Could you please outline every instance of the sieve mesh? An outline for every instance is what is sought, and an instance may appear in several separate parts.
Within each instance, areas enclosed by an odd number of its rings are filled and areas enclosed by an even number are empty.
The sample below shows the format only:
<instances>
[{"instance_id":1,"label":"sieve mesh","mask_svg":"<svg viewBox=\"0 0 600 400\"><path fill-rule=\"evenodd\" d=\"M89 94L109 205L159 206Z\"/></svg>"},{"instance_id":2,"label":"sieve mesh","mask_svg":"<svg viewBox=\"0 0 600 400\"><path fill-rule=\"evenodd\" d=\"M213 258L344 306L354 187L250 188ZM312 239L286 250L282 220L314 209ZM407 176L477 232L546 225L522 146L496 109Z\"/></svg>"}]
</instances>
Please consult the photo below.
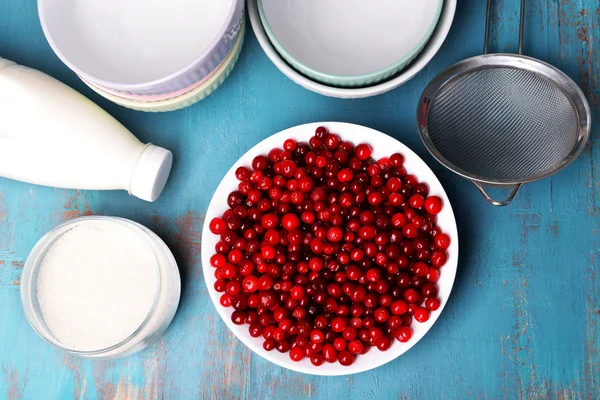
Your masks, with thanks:
<instances>
[{"instance_id":1,"label":"sieve mesh","mask_svg":"<svg viewBox=\"0 0 600 400\"><path fill-rule=\"evenodd\" d=\"M524 181L549 172L563 162L576 148L579 132L578 114L565 94L552 82L533 72L509 67L493 67L459 75L442 87L431 100L427 116L427 131L433 146L449 163L471 175L483 180Z\"/></svg>"}]
</instances>

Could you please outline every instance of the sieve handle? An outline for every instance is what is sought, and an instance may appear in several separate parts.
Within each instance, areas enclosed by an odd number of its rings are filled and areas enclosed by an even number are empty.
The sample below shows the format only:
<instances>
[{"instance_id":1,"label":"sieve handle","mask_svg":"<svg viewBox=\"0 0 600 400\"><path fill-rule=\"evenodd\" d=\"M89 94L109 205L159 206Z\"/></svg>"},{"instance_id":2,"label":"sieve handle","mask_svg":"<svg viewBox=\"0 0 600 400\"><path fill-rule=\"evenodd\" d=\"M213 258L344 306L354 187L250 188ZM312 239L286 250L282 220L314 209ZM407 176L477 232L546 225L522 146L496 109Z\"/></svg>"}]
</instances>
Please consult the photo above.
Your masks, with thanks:
<instances>
[{"instance_id":1,"label":"sieve handle","mask_svg":"<svg viewBox=\"0 0 600 400\"><path fill-rule=\"evenodd\" d=\"M520 7L519 37L518 50L518 54L522 56L523 50L524 23L525 21L525 4L526 0L521 0ZM487 0L486 16L484 52L483 54L488 54L489 46L490 25L491 15L491 0Z\"/></svg>"},{"instance_id":2,"label":"sieve handle","mask_svg":"<svg viewBox=\"0 0 600 400\"><path fill-rule=\"evenodd\" d=\"M489 195L488 195L483 186L480 182L470 179L470 180L477 188L482 194L487 201L491 204L495 206L505 206L511 203L520 188L523 185L521 184L514 185L512 190L508 197L504 200L500 201L494 199Z\"/></svg>"}]
</instances>

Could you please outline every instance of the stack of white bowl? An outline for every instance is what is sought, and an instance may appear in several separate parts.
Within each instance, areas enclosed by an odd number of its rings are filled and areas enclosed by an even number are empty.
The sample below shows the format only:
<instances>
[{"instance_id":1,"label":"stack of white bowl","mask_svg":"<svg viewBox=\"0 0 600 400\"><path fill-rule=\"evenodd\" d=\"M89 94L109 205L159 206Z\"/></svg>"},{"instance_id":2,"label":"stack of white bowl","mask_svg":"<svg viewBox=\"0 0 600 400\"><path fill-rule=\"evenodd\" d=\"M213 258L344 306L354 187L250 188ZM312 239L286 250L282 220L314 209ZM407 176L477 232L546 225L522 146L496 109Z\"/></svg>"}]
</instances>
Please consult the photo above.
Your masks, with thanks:
<instances>
[{"instance_id":1,"label":"stack of white bowl","mask_svg":"<svg viewBox=\"0 0 600 400\"><path fill-rule=\"evenodd\" d=\"M295 82L308 89L324 95L341 98L359 98L381 94L397 87L415 76L435 55L446 38L454 17L457 0L421 0L417 1L397 0L248 0L249 17L254 31L262 48L277 68Z\"/></svg>"},{"instance_id":2,"label":"stack of white bowl","mask_svg":"<svg viewBox=\"0 0 600 400\"><path fill-rule=\"evenodd\" d=\"M88 0L38 0L38 10L42 26L47 39L57 56L85 82L89 87L102 96L125 107L142 111L156 112L176 110L198 102L213 92L229 75L238 59L243 43L245 29L243 0Z\"/></svg>"}]
</instances>

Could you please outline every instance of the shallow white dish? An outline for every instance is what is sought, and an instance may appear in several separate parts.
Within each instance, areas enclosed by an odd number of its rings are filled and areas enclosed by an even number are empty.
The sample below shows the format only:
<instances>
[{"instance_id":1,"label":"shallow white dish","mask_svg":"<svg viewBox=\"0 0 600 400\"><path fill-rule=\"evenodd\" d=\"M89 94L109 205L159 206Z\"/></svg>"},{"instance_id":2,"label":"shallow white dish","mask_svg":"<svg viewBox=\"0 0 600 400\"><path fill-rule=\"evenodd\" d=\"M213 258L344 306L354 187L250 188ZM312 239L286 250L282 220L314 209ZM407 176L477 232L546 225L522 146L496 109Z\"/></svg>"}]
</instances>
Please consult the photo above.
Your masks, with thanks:
<instances>
[{"instance_id":1,"label":"shallow white dish","mask_svg":"<svg viewBox=\"0 0 600 400\"><path fill-rule=\"evenodd\" d=\"M278 69L296 83L310 90L323 95L340 98L363 98L381 94L398 87L412 78L428 64L440 48L447 36L454 18L457 0L445 0L441 15L435 30L422 52L400 73L387 81L364 88L342 88L329 86L307 78L292 68L273 47L261 23L256 0L248 0L248 7L249 17L255 34L261 46L271 61L275 64Z\"/></svg>"},{"instance_id":2,"label":"shallow white dish","mask_svg":"<svg viewBox=\"0 0 600 400\"><path fill-rule=\"evenodd\" d=\"M258 355L280 366L303 373L328 376L353 374L373 369L389 362L406 352L420 340L435 323L448 300L455 278L458 261L458 238L456 222L449 200L439 180L423 160L407 147L395 139L378 131L358 125L335 122L321 122L302 125L287 129L267 138L255 146L240 158L227 173L217 188L208 208L202 234L202 261L205 280L210 296L219 314L229 329L248 347ZM214 290L214 269L210 264L210 257L215 253L214 249L219 237L210 232L209 223L215 217L220 217L227 208L227 197L231 191L237 190L238 182L235 176L235 170L240 166L250 166L254 157L261 154L266 155L273 147L281 147L285 139L292 138L298 141L307 141L313 135L316 128L321 125L340 135L342 139L356 144L366 142L373 146L373 157L377 159L398 152L405 156L405 168L430 186L430 193L443 199L444 209L438 216L438 224L443 231L451 237L451 245L448 251L449 258L442 270L441 278L438 283L441 306L439 310L432 312L429 320L424 323L412 323L413 335L410 341L406 343L395 341L388 351L382 352L374 348L364 355L358 356L354 364L348 367L342 366L338 363L325 363L319 367L314 367L306 357L300 362L293 362L287 353L280 353L276 350L268 352L263 349L261 338L252 338L248 332L248 325L236 325L231 321L232 307L226 308L219 303L220 294Z\"/></svg>"},{"instance_id":3,"label":"shallow white dish","mask_svg":"<svg viewBox=\"0 0 600 400\"><path fill-rule=\"evenodd\" d=\"M85 0L38 0L38 8L41 24L48 42L61 60L80 76L101 86L125 92L139 94L164 94L182 89L200 80L217 66L229 52L241 23L244 5L243 0Z\"/></svg>"},{"instance_id":4,"label":"shallow white dish","mask_svg":"<svg viewBox=\"0 0 600 400\"><path fill-rule=\"evenodd\" d=\"M264 28L272 43L278 51L292 66L311 79L335 86L365 86L389 78L408 64L422 49L433 32L442 10L443 0L398 1L380 0L302 0L258 0L259 11Z\"/></svg>"}]
</instances>

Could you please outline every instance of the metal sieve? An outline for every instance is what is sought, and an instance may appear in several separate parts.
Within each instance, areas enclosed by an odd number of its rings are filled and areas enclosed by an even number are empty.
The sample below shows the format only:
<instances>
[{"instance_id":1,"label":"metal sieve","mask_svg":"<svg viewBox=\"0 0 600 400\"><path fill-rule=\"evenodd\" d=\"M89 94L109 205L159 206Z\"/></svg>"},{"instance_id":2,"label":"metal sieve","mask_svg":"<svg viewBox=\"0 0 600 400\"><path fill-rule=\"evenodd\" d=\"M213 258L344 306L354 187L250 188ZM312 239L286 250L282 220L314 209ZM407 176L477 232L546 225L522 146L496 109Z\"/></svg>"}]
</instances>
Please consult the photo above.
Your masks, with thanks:
<instances>
[{"instance_id":1,"label":"metal sieve","mask_svg":"<svg viewBox=\"0 0 600 400\"><path fill-rule=\"evenodd\" d=\"M471 181L491 204L503 207L511 202L522 184L545 178L563 168L575 159L582 150L590 133L591 120L589 104L579 86L560 70L539 60L522 55L525 6L525 0L521 0L521 7L518 54L487 54L490 25L491 0L487 4L484 54L458 62L438 75L424 90L417 109L417 119L420 135L427 149L444 166ZM510 194L503 200L495 200L485 191L485 186L510 188Z\"/></svg>"}]
</instances>

